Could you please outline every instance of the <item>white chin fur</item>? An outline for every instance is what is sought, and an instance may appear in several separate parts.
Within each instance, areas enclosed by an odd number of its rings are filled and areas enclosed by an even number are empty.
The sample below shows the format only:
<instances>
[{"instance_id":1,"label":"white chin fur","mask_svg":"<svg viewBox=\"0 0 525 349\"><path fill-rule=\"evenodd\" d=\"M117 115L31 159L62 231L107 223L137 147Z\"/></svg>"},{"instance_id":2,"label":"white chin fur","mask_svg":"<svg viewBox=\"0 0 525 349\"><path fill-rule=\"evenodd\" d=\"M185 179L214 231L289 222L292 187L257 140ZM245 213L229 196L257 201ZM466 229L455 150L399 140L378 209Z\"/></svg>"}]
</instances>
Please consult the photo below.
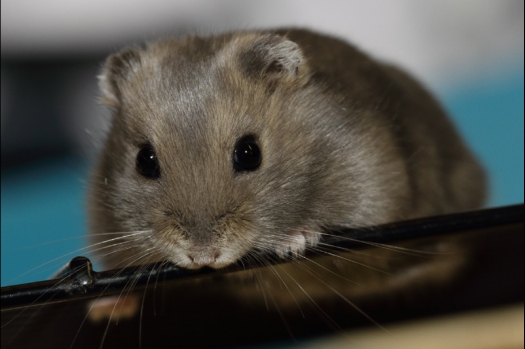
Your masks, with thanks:
<instances>
[{"instance_id":1,"label":"white chin fur","mask_svg":"<svg viewBox=\"0 0 525 349\"><path fill-rule=\"evenodd\" d=\"M177 261L172 261L176 264L181 267L188 269L196 270L205 267L210 267L214 269L219 269L227 266L231 264L236 261L229 258L227 258L224 254L216 258L211 256L197 254L194 258L185 255L181 256Z\"/></svg>"}]
</instances>

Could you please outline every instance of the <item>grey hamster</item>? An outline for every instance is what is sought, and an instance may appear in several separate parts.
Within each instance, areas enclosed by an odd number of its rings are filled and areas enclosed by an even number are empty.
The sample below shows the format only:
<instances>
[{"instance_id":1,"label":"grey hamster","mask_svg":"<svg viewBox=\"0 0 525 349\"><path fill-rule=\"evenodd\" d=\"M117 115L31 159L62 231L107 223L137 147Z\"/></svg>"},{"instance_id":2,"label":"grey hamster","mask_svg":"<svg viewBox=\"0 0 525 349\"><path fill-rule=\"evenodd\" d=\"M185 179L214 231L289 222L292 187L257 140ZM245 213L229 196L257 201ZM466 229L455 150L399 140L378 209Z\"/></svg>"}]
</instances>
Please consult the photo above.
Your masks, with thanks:
<instances>
[{"instance_id":1,"label":"grey hamster","mask_svg":"<svg viewBox=\"0 0 525 349\"><path fill-rule=\"evenodd\" d=\"M91 179L89 198L89 217L92 240L108 268L167 260L185 268L224 267L247 255L270 251L281 255L301 253L308 247L317 244L323 232L335 227L358 227L479 208L483 203L485 192L485 173L433 97L412 78L394 67L377 62L342 40L303 29L285 29L273 31L242 31L207 37L190 36L179 39L164 39L148 44L146 48L131 47L108 57L100 77L103 103L113 110L112 124Z\"/></svg>"}]
</instances>

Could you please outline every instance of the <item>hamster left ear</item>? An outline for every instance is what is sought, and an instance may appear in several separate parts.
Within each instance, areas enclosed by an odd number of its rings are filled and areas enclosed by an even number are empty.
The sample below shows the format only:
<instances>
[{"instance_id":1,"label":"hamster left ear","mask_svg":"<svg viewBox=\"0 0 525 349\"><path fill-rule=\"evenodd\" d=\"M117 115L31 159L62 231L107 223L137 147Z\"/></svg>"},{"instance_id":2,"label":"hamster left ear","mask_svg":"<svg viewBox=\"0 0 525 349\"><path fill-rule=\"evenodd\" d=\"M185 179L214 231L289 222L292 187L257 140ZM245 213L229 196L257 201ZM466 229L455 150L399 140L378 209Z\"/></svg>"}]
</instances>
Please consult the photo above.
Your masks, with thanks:
<instances>
[{"instance_id":1,"label":"hamster left ear","mask_svg":"<svg viewBox=\"0 0 525 349\"><path fill-rule=\"evenodd\" d=\"M299 46L294 42L279 35L273 35L269 34L261 37L256 40L251 47L241 53L240 58L241 66L245 73L251 77L258 79L268 79L274 81L279 80L279 81L304 84L308 79L308 72L306 60Z\"/></svg>"},{"instance_id":2,"label":"hamster left ear","mask_svg":"<svg viewBox=\"0 0 525 349\"><path fill-rule=\"evenodd\" d=\"M140 49L136 47L131 47L123 50L108 57L98 78L99 82L99 87L102 93L101 102L109 107L116 108L121 104L121 84L140 63Z\"/></svg>"}]
</instances>

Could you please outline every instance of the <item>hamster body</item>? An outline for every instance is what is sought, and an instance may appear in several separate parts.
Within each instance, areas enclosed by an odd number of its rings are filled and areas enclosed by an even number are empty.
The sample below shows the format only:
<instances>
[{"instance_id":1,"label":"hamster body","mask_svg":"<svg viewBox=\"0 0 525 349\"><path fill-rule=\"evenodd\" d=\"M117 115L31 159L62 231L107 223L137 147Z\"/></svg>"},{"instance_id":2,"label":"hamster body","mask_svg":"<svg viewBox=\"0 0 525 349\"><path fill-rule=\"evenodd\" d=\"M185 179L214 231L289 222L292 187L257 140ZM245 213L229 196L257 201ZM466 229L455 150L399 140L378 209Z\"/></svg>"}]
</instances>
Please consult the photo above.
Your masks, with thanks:
<instances>
[{"instance_id":1,"label":"hamster body","mask_svg":"<svg viewBox=\"0 0 525 349\"><path fill-rule=\"evenodd\" d=\"M108 57L100 77L103 102L113 109L112 124L91 180L89 211L92 241L103 247L105 267L111 268L156 261L168 260L184 268L197 269L205 266L221 268L245 256L270 251L278 254L299 253L318 242L323 231L338 227L358 227L479 208L485 197L484 172L455 130L438 104L417 82L396 68L375 61L339 39L300 29L271 31L242 31L210 37L191 36L177 40L167 39L152 43L145 48L129 48Z\"/></svg>"}]
</instances>

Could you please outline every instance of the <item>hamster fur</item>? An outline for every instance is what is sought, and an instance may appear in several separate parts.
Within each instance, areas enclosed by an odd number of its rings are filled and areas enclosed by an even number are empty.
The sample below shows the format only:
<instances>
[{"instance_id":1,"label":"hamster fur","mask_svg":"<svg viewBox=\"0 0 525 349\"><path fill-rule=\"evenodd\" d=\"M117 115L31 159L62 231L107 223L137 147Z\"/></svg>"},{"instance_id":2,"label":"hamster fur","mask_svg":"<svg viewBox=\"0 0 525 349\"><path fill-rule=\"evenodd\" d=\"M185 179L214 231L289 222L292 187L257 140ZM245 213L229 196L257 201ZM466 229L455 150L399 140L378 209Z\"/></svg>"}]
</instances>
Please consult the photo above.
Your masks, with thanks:
<instances>
[{"instance_id":1,"label":"hamster fur","mask_svg":"<svg viewBox=\"0 0 525 349\"><path fill-rule=\"evenodd\" d=\"M485 194L485 178L483 170L459 136L436 101L413 79L398 69L375 61L342 40L301 29L286 29L274 31L243 31L208 37L190 36L179 39L164 39L150 44L145 48L131 47L108 57L100 77L103 102L113 110L112 124L91 179L89 195L89 217L92 242L97 243L106 267L111 268L156 261L168 260L184 268L224 267L243 257L269 251L282 255L299 253L318 242L322 233L331 228L370 226L394 221L475 209L482 205ZM235 170L234 150L238 141L247 136L260 148L260 165L252 170ZM144 149L157 166L158 175L146 177L138 167L137 158Z\"/></svg>"}]
</instances>

